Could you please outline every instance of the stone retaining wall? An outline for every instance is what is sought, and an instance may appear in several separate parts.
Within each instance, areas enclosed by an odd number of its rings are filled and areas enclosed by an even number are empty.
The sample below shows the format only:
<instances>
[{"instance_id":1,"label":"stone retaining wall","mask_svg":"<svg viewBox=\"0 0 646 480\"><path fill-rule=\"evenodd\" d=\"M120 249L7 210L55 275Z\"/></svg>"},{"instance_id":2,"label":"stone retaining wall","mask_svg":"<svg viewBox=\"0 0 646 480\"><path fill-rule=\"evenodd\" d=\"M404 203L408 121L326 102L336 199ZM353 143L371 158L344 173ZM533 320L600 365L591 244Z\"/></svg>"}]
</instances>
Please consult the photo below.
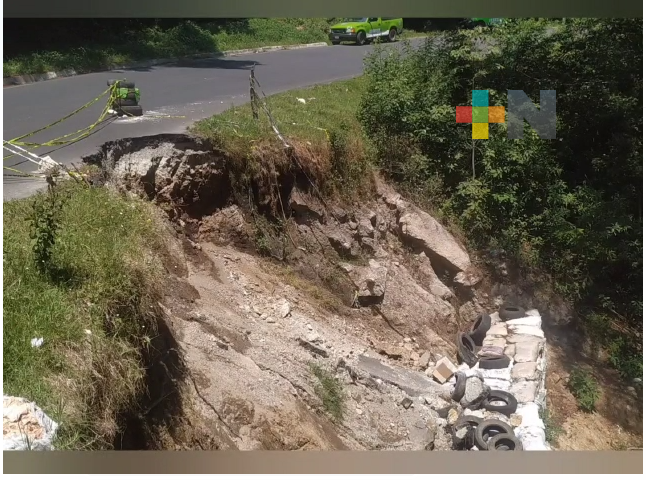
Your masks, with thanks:
<instances>
[{"instance_id":1,"label":"stone retaining wall","mask_svg":"<svg viewBox=\"0 0 646 480\"><path fill-rule=\"evenodd\" d=\"M545 408L546 392L547 348L540 315L537 310L529 310L524 318L502 322L497 312L491 315L491 326L482 345L493 345L501 347L512 360L508 368L496 370L479 369L479 363L469 370L465 364L460 367L469 376L476 375L484 378L484 382L492 389L506 391L514 395L518 402L518 408L509 420L514 429L514 434L521 440L524 450L550 450L545 435L545 425L540 416L541 410ZM485 410L468 413L484 417Z\"/></svg>"}]
</instances>

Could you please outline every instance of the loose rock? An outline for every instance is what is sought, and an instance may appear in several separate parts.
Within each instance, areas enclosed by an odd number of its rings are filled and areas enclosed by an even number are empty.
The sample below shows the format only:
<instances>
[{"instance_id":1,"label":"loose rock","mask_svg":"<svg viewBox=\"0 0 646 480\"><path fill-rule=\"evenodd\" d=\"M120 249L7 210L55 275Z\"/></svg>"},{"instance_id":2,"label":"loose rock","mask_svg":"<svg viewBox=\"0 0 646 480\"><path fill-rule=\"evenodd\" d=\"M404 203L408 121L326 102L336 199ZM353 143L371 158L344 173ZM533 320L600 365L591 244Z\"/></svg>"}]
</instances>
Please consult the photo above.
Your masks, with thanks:
<instances>
[{"instance_id":1,"label":"loose rock","mask_svg":"<svg viewBox=\"0 0 646 480\"><path fill-rule=\"evenodd\" d=\"M471 377L466 380L465 394L460 401L461 406L465 408L472 407L478 407L480 404L486 397L490 389L479 377Z\"/></svg>"},{"instance_id":2,"label":"loose rock","mask_svg":"<svg viewBox=\"0 0 646 480\"><path fill-rule=\"evenodd\" d=\"M423 369L425 370L429 365L430 360L431 356L431 352L429 351L425 351L420 357L418 362L418 366Z\"/></svg>"},{"instance_id":3,"label":"loose rock","mask_svg":"<svg viewBox=\"0 0 646 480\"><path fill-rule=\"evenodd\" d=\"M460 415L456 409L451 409L448 413L446 419L448 424L452 426L453 425L454 425Z\"/></svg>"},{"instance_id":4,"label":"loose rock","mask_svg":"<svg viewBox=\"0 0 646 480\"><path fill-rule=\"evenodd\" d=\"M413 401L410 398L406 397L401 401L401 405L406 409L408 409L413 405Z\"/></svg>"}]
</instances>

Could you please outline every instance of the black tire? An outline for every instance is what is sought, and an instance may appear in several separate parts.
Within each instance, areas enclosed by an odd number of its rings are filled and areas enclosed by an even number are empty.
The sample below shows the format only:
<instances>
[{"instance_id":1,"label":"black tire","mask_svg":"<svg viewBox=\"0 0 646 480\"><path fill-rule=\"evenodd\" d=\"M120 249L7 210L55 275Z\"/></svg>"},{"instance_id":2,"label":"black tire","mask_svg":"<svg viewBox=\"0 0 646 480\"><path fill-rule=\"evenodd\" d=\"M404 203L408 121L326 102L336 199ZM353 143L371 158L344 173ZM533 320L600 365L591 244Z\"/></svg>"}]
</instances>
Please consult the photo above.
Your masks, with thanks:
<instances>
[{"instance_id":1,"label":"black tire","mask_svg":"<svg viewBox=\"0 0 646 480\"><path fill-rule=\"evenodd\" d=\"M466 363L470 368L474 366L479 361L475 353L475 345L473 341L469 335L464 333L457 334L456 343L458 354L458 359L462 362Z\"/></svg>"},{"instance_id":2,"label":"black tire","mask_svg":"<svg viewBox=\"0 0 646 480\"><path fill-rule=\"evenodd\" d=\"M118 83L118 88L135 88L135 83L133 82L127 82L123 80L108 80L107 84L108 86L112 86Z\"/></svg>"},{"instance_id":3,"label":"black tire","mask_svg":"<svg viewBox=\"0 0 646 480\"><path fill-rule=\"evenodd\" d=\"M480 314L476 319L471 328L469 335L473 341L476 346L482 346L484 340L488 331L491 327L491 317L486 314Z\"/></svg>"},{"instance_id":4,"label":"black tire","mask_svg":"<svg viewBox=\"0 0 646 480\"><path fill-rule=\"evenodd\" d=\"M119 109L121 114L122 113L128 116L142 116L143 114L143 108L140 106L124 106Z\"/></svg>"},{"instance_id":5,"label":"black tire","mask_svg":"<svg viewBox=\"0 0 646 480\"><path fill-rule=\"evenodd\" d=\"M397 32L397 31L394 27L389 30L388 36L387 38L389 42L393 42L396 40Z\"/></svg>"},{"instance_id":6,"label":"black tire","mask_svg":"<svg viewBox=\"0 0 646 480\"><path fill-rule=\"evenodd\" d=\"M515 435L511 434L500 434L495 436L488 439L487 444L487 450L494 451L492 450L503 451L522 451L523 449L522 443Z\"/></svg>"},{"instance_id":7,"label":"black tire","mask_svg":"<svg viewBox=\"0 0 646 480\"><path fill-rule=\"evenodd\" d=\"M500 390L491 390L487 398L483 401L481 407L488 411L495 412L508 416L516 412L518 404L517 400L511 393ZM492 402L503 402L503 405L496 405Z\"/></svg>"},{"instance_id":8,"label":"black tire","mask_svg":"<svg viewBox=\"0 0 646 480\"><path fill-rule=\"evenodd\" d=\"M475 430L483 420L481 418L474 416L460 416L456 421L452 429L452 438L453 444L456 449L463 449L468 446L470 436L468 431L466 436L462 439L457 436L457 431L466 426L470 430ZM471 436L472 440L475 437Z\"/></svg>"},{"instance_id":9,"label":"black tire","mask_svg":"<svg viewBox=\"0 0 646 480\"><path fill-rule=\"evenodd\" d=\"M463 397L465 393L466 386L466 382L467 378L464 372L459 371L455 374L456 382L455 387L451 395L452 400L459 402Z\"/></svg>"},{"instance_id":10,"label":"black tire","mask_svg":"<svg viewBox=\"0 0 646 480\"><path fill-rule=\"evenodd\" d=\"M499 309L499 315L502 321L506 321L525 317L526 315L525 310L520 307L513 305L502 305Z\"/></svg>"},{"instance_id":11,"label":"black tire","mask_svg":"<svg viewBox=\"0 0 646 480\"><path fill-rule=\"evenodd\" d=\"M488 420L484 420L476 427L475 434L475 445L481 450L487 450L488 447L487 443L489 439L501 434L513 435L513 428L504 422L494 419L490 419Z\"/></svg>"},{"instance_id":12,"label":"black tire","mask_svg":"<svg viewBox=\"0 0 646 480\"><path fill-rule=\"evenodd\" d=\"M331 44L334 45L338 45L342 42L336 41L332 41Z\"/></svg>"},{"instance_id":13,"label":"black tire","mask_svg":"<svg viewBox=\"0 0 646 480\"><path fill-rule=\"evenodd\" d=\"M139 104L136 100L124 99L118 99L114 102L117 107L136 106Z\"/></svg>"},{"instance_id":14,"label":"black tire","mask_svg":"<svg viewBox=\"0 0 646 480\"><path fill-rule=\"evenodd\" d=\"M367 37L366 36L365 32L361 31L357 33L356 43L361 46L364 45L365 45Z\"/></svg>"},{"instance_id":15,"label":"black tire","mask_svg":"<svg viewBox=\"0 0 646 480\"><path fill-rule=\"evenodd\" d=\"M504 355L500 357L484 357L480 358L479 363L479 368L487 370L499 369L503 369L508 367L511 361L510 357Z\"/></svg>"}]
</instances>

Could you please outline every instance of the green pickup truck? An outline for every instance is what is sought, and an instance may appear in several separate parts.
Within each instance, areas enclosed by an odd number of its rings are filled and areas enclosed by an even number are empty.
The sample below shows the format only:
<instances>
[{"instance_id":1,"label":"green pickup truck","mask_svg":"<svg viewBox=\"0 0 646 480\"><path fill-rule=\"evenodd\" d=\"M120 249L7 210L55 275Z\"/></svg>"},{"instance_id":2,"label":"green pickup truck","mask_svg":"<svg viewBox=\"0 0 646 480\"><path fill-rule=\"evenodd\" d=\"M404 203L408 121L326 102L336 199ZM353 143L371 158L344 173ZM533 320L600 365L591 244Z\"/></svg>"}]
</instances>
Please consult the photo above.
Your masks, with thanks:
<instances>
[{"instance_id":1,"label":"green pickup truck","mask_svg":"<svg viewBox=\"0 0 646 480\"><path fill-rule=\"evenodd\" d=\"M340 22L330 27L329 38L333 45L337 45L345 41L353 42L359 45L363 45L367 42L378 38L390 41L394 41L397 35L403 33L403 18L391 18L367 17L365 18L347 18Z\"/></svg>"}]
</instances>

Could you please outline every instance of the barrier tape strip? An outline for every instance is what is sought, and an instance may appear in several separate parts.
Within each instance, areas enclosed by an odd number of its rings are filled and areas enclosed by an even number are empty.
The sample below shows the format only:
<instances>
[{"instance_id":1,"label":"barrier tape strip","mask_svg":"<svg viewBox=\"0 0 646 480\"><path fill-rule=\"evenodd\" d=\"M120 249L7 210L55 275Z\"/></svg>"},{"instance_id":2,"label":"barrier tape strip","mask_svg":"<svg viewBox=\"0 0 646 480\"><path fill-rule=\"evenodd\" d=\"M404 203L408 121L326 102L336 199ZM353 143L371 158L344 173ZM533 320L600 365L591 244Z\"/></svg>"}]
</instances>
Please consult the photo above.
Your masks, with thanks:
<instances>
[{"instance_id":1,"label":"barrier tape strip","mask_svg":"<svg viewBox=\"0 0 646 480\"><path fill-rule=\"evenodd\" d=\"M26 134L10 140L3 140L3 147L12 154L3 157L3 161L15 156L19 156L42 167L42 158L22 148L23 147L35 149L45 147L59 147L77 142L82 139L90 135L92 131L105 121L108 116L114 113L113 106L116 100L119 96L119 89L116 84L111 86L95 98L61 118L51 123ZM61 123L101 100L105 95L109 95L107 102L97 120L90 125L74 132L63 135L42 143L21 141L36 134L51 128ZM13 168L3 166L3 170L14 172L20 176L42 178L42 175L36 175ZM154 115L153 118L184 118L186 116ZM126 112L122 112L128 117L134 118L135 116Z\"/></svg>"}]
</instances>

